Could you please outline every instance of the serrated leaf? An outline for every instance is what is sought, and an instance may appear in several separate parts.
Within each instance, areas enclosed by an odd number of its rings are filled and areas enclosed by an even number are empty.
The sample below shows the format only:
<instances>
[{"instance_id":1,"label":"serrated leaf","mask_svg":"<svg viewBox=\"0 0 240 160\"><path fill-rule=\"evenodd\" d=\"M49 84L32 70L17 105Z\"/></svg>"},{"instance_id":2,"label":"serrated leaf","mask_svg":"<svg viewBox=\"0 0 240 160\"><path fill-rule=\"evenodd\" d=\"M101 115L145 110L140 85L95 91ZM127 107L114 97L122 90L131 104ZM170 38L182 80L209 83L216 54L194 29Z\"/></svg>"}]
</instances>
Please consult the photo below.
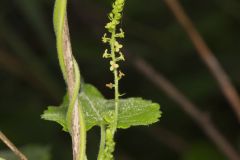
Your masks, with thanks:
<instances>
[{"instance_id":1,"label":"serrated leaf","mask_svg":"<svg viewBox=\"0 0 240 160\"><path fill-rule=\"evenodd\" d=\"M132 126L145 125L149 125L158 121L161 116L160 108L159 104L151 102L152 101L141 99L143 98L130 98L126 99L121 99L119 103L119 107L118 124L118 128L124 128L122 129L128 128Z\"/></svg>"},{"instance_id":2,"label":"serrated leaf","mask_svg":"<svg viewBox=\"0 0 240 160\"><path fill-rule=\"evenodd\" d=\"M157 103L153 103L150 101L144 100L141 98L130 98L126 99L121 99L120 98L119 103L118 126L116 127L124 129L128 128L132 126L145 125L149 125L153 123L157 122L161 115L161 112L159 111L160 107ZM106 118L111 116L114 112L114 100L99 99L99 98L92 99L88 98L88 102L84 99L84 96L80 95L80 100L85 109L85 115L89 126L90 123L92 125L88 127L91 127L95 125L99 126L103 123L107 124L106 119ZM94 106L100 116L100 119L99 117L89 104L86 104L90 102L92 106Z\"/></svg>"},{"instance_id":3,"label":"serrated leaf","mask_svg":"<svg viewBox=\"0 0 240 160\"><path fill-rule=\"evenodd\" d=\"M120 98L119 103L118 128L120 128L125 129L131 127L129 126L148 125L157 122L161 115L160 108L159 104L146 100L144 100L141 98L129 98L127 99L121 99ZM105 118L110 116L113 115L114 111L114 100L107 100L102 97L103 96L96 97L98 96L92 96L92 93L100 93L96 88L90 85L87 85L89 86L85 88L84 87L83 92L80 93L79 97L79 101L82 105L84 109L87 126L88 129L96 125L100 126L102 123L106 123Z\"/></svg>"},{"instance_id":4,"label":"serrated leaf","mask_svg":"<svg viewBox=\"0 0 240 160\"><path fill-rule=\"evenodd\" d=\"M126 99L119 99L119 103L118 128L126 129L132 126L144 125L148 125L154 123L158 121L161 115L160 108L159 104L140 98L130 98ZM109 100L105 99L99 91L93 86L89 84L84 84L81 92L79 95L79 103L83 108L85 116L87 130L88 130L95 126L99 126L103 124L109 124L107 118L112 116L114 113L115 104L114 100ZM47 111L46 110L42 116L42 118L46 120L55 121L63 126L63 130L67 131L66 120L67 104L67 97L65 100L60 107L49 107Z\"/></svg>"},{"instance_id":5,"label":"serrated leaf","mask_svg":"<svg viewBox=\"0 0 240 160\"><path fill-rule=\"evenodd\" d=\"M48 106L48 109L44 111L44 112L41 116L41 118L45 120L52 121L59 123L63 128L64 131L68 132L67 124L66 120L66 116L68 104L69 103L68 98L68 97L66 94L63 99L63 101L61 105L59 106Z\"/></svg>"},{"instance_id":6,"label":"serrated leaf","mask_svg":"<svg viewBox=\"0 0 240 160\"><path fill-rule=\"evenodd\" d=\"M67 106L64 106L62 103L62 105L58 107L59 106L48 106L48 109L44 111L44 112L41 116L41 118L45 120L52 121L56 122L62 126L64 131L68 132L67 124L66 120Z\"/></svg>"},{"instance_id":7,"label":"serrated leaf","mask_svg":"<svg viewBox=\"0 0 240 160\"><path fill-rule=\"evenodd\" d=\"M45 120L52 121L56 122L62 126L64 131L68 132L66 117L67 109L69 101L68 100L68 96L65 96L63 101L61 105L59 106L48 106L48 109L44 111L44 112L41 116L41 118ZM102 94L92 85L88 84L84 84L81 92L88 96L84 96L84 101L79 103L85 106L91 107L93 106L89 106L92 102L89 103L88 98L92 99L96 98L100 98L104 99ZM88 130L97 124L101 124L100 123L96 123L96 115L93 109L85 109L88 107L84 107L83 106L86 119L86 126L87 130ZM93 108L95 106L94 104Z\"/></svg>"}]
</instances>

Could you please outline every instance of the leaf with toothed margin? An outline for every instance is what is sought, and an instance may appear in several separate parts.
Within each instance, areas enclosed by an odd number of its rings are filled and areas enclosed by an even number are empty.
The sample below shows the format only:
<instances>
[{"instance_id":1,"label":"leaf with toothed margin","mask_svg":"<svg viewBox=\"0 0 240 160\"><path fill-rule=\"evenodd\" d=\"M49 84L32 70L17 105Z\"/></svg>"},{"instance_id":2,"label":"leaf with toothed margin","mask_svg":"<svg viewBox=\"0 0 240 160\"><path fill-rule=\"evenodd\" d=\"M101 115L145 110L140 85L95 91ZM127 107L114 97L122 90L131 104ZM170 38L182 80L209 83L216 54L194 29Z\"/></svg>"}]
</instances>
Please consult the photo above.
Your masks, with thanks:
<instances>
[{"instance_id":1,"label":"leaf with toothed margin","mask_svg":"<svg viewBox=\"0 0 240 160\"><path fill-rule=\"evenodd\" d=\"M61 125L62 126L64 131L68 132L66 117L67 110L68 104L68 96L65 96L63 102L60 106L48 106L48 109L44 111L44 112L41 116L41 118L45 120L54 121Z\"/></svg>"},{"instance_id":2,"label":"leaf with toothed margin","mask_svg":"<svg viewBox=\"0 0 240 160\"><path fill-rule=\"evenodd\" d=\"M149 125L158 121L161 116L160 105L151 101L140 98L128 98L126 99L120 99L119 101L118 128L126 129L132 126ZM113 100L109 100L105 99L101 93L93 86L89 84L84 84L81 91L79 95L79 104L83 107L86 125L87 130L88 130L95 126L99 126L102 124L108 125L107 117L111 117L114 113L115 101ZM68 102L68 98L63 98L65 99L63 103L60 107L50 107L46 110L42 116L43 119L47 120L54 121L62 125L64 131L67 131L66 122L66 114Z\"/></svg>"},{"instance_id":3,"label":"leaf with toothed margin","mask_svg":"<svg viewBox=\"0 0 240 160\"><path fill-rule=\"evenodd\" d=\"M84 84L82 87L81 93L79 95L79 104L83 106L84 113L85 115L86 129L88 130L93 127L93 126L98 125L103 121L101 117L97 117L98 109L95 110L94 107L100 102L95 102L94 99L103 100L104 100L104 98L102 94L93 86L89 84ZM44 112L41 116L42 119L50 121L54 121L61 125L62 126L64 131L68 132L66 117L67 109L69 101L68 100L68 96L66 95L61 105L59 106L48 106L48 109L44 111ZM99 107L97 108L101 108L103 107ZM94 102L94 106L93 104Z\"/></svg>"},{"instance_id":4,"label":"leaf with toothed margin","mask_svg":"<svg viewBox=\"0 0 240 160\"><path fill-rule=\"evenodd\" d=\"M143 98L129 98L125 99L120 99L119 104L118 126L118 128L126 129L132 126L147 125L153 124L154 123L158 121L161 116L160 105L151 101L142 99ZM113 100L111 106L115 106Z\"/></svg>"}]
</instances>

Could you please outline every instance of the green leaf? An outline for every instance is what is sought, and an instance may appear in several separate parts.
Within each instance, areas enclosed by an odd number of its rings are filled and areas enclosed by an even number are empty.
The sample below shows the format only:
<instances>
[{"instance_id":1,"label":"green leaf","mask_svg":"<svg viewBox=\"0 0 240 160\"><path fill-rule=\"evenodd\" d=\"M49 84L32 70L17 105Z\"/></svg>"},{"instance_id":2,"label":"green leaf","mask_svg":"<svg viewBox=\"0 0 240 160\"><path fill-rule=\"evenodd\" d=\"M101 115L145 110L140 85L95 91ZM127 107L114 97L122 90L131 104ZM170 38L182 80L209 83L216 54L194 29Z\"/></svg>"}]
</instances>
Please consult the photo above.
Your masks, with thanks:
<instances>
[{"instance_id":1,"label":"green leaf","mask_svg":"<svg viewBox=\"0 0 240 160\"><path fill-rule=\"evenodd\" d=\"M158 121L161 116L160 108L159 104L155 103L152 102L152 101L141 99L143 98L129 98L127 99L121 99L119 103L119 107L118 124L118 128L124 128L122 129L128 128L132 126L145 125L149 125ZM114 105L112 101L112 106Z\"/></svg>"},{"instance_id":2,"label":"green leaf","mask_svg":"<svg viewBox=\"0 0 240 160\"><path fill-rule=\"evenodd\" d=\"M80 95L84 95L82 99L82 103L80 100L80 104L87 107L84 107L84 111L86 119L85 118L86 124L87 131L88 130L101 122L97 123L98 120L94 118L98 117L97 116L95 111L99 111L97 110L91 109L91 107L95 107L96 103L94 101L94 106L91 106L92 100L95 98L102 98L103 100L103 95L93 86L89 84L84 84L82 87L82 92L80 93L85 93ZM63 102L60 106L48 106L48 109L44 111L44 112L41 116L42 119L50 121L54 121L61 125L62 126L64 131L68 132L66 117L67 109L69 101L68 100L68 96L65 96ZM90 101L88 100L91 99Z\"/></svg>"},{"instance_id":3,"label":"green leaf","mask_svg":"<svg viewBox=\"0 0 240 160\"><path fill-rule=\"evenodd\" d=\"M87 95L92 98L104 98L104 97L98 89L94 86L90 84L84 84L83 87L83 89L81 93L85 93Z\"/></svg>"},{"instance_id":4,"label":"green leaf","mask_svg":"<svg viewBox=\"0 0 240 160\"><path fill-rule=\"evenodd\" d=\"M152 103L151 101L144 100L141 98L130 98L126 99L120 99L119 102L119 107L118 124L117 128L120 128L124 129L128 128L132 126L144 125L148 125L157 122L161 115L161 113L159 110L160 106L156 103ZM95 125L99 126L103 123L108 124L108 118L110 118L114 113L114 100L95 99L91 99L89 102L91 101L92 105L95 106L95 107L97 111L100 116L100 118L98 117L96 113L84 99L80 95L80 100L84 108L84 110L88 128L89 129Z\"/></svg>"},{"instance_id":5,"label":"green leaf","mask_svg":"<svg viewBox=\"0 0 240 160\"><path fill-rule=\"evenodd\" d=\"M84 84L81 92L79 95L79 103L83 108L85 119L86 125L86 129L88 130L92 128L92 127L96 125L100 126L103 122L104 124L104 120L101 114L103 112L105 100L103 96L99 91L97 88L92 85L88 84Z\"/></svg>"},{"instance_id":6,"label":"green leaf","mask_svg":"<svg viewBox=\"0 0 240 160\"><path fill-rule=\"evenodd\" d=\"M118 128L122 128L123 129L131 127L129 126L148 125L157 122L161 115L160 108L160 106L156 103L151 103L153 102L146 100L141 99L143 98L129 98L127 99L121 99L120 98L119 103ZM107 118L112 116L114 112L114 100L108 100L104 99L100 92L94 87L91 85L85 85L85 86L79 96L79 101L82 105L84 109L85 116L87 125L87 129L89 129L94 126L96 125L100 126L103 123L107 124L106 119Z\"/></svg>"},{"instance_id":7,"label":"green leaf","mask_svg":"<svg viewBox=\"0 0 240 160\"><path fill-rule=\"evenodd\" d=\"M48 109L44 111L44 112L41 116L42 119L50 121L54 121L61 125L62 126L64 131L68 132L66 117L68 106L69 101L68 100L68 96L66 95L63 100L62 104L59 106L48 106Z\"/></svg>"},{"instance_id":8,"label":"green leaf","mask_svg":"<svg viewBox=\"0 0 240 160\"><path fill-rule=\"evenodd\" d=\"M41 116L42 119L50 121L54 121L61 125L62 126L64 131L68 132L66 117L67 110L67 106L66 106L62 104L62 105L58 107L59 106L48 106L48 109L44 111L44 112Z\"/></svg>"},{"instance_id":9,"label":"green leaf","mask_svg":"<svg viewBox=\"0 0 240 160\"><path fill-rule=\"evenodd\" d=\"M132 126L147 125L157 122L161 116L160 108L159 104L151 102L151 101L140 98L130 98L126 99L119 99L119 103L118 128L126 129ZM109 124L109 118L111 118L114 113L114 100L109 100L105 99L101 93L93 86L89 84L84 84L81 92L79 95L79 102L82 106L84 111L86 124L86 129L88 130L95 126L99 126L103 124ZM68 101L66 97L63 103L60 107L55 107L51 106L46 110L42 116L43 119L57 122L62 126L64 131L67 131L66 120L66 116Z\"/></svg>"}]
</instances>

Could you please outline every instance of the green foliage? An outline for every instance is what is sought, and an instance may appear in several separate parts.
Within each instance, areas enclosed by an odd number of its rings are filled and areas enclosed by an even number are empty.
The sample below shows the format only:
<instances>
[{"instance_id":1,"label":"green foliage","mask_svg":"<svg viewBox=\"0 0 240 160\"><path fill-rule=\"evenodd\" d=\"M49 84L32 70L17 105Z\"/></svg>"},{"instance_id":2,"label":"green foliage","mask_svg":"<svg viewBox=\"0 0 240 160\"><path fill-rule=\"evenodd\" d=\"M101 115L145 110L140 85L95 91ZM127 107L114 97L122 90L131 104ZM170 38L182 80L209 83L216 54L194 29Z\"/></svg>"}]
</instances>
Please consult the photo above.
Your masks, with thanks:
<instances>
[{"instance_id":1,"label":"green foliage","mask_svg":"<svg viewBox=\"0 0 240 160\"><path fill-rule=\"evenodd\" d=\"M50 102L58 102L66 87L62 83L56 64L55 46L52 42L53 36L49 20L51 7L54 5L52 0L23 0L19 1L1 1L1 11L2 15L0 36L2 49L1 56L5 54L11 56L13 60L21 61L21 66L11 64L11 59L0 58L5 62L1 66L1 104L0 125L2 130L14 138L17 145L34 142L47 143L55 143L55 150L64 150L53 154L63 159L71 159L62 157L70 154L66 147L70 142L60 140L63 133L55 137L55 129L50 127L49 123L38 119L44 105ZM202 110L208 110L216 123L230 141L240 148L240 140L234 141L239 138L238 127L233 116L225 109L226 103L209 73L194 54L194 48L184 32L173 16L170 16L170 11L163 1L152 0L148 2L126 1L127 9L124 13L122 25L123 29L127 29L125 47L129 46L129 51L145 58L156 69L168 76L177 87L181 90L191 99L202 106ZM240 11L240 1L236 0L193 1L185 0L182 4L205 39L214 50L220 62L224 63L225 69L230 75L238 90L240 85L239 72L239 64L240 54L236 54L240 49L239 43ZM73 10L77 8L77 14L71 10L71 19L79 19L71 22L72 27L71 33L75 52L81 62L83 69L84 76L94 84L100 85L99 76L101 76L101 82L107 76L105 63L98 59L100 44L96 39L100 34L95 32L105 20L101 11L111 9L106 7L113 1L85 1L79 5L77 1L69 1ZM184 113L166 96L137 73L132 67L127 65L127 78L121 86L127 94L145 96L170 106L164 108L168 119L163 122L167 129L173 130L175 134L184 136L190 144L193 140L202 140L206 139ZM124 131L124 137L121 136L121 144L116 146L124 147L124 151L133 159L148 159L138 154L140 149L132 144L136 144L147 136L148 128L141 130L134 129L129 132ZM148 138L149 144L149 149L153 153L149 159L159 159L160 154L162 159L176 159L182 155L176 155L174 151L162 145L160 141L156 142L157 137ZM94 16L99 23L87 21L90 15L85 13L93 11L99 16ZM133 134L139 134L138 138L132 138ZM95 155L95 152L88 151L89 155ZM27 133L31 127L31 136ZM178 118L182 123L175 123ZM131 138L131 145L127 144ZM49 47L43 46L46 42ZM41 17L34 16L38 13ZM11 72L14 67L16 72ZM24 13L21 7L25 7ZM5 68L5 64L11 67ZM91 65L97 65L97 69ZM49 103L57 105L61 103ZM88 141L94 141L95 137ZM46 29L41 25L46 25ZM127 59L127 63L132 61Z\"/></svg>"},{"instance_id":2,"label":"green foliage","mask_svg":"<svg viewBox=\"0 0 240 160\"><path fill-rule=\"evenodd\" d=\"M159 104L155 103L151 103L153 102L146 100L141 99L143 98L130 98L128 99L121 99L119 105L119 111L118 124L118 128L122 128L124 129L128 128L132 126L145 125L149 125L153 123L157 122L161 115L161 112L159 111L160 107Z\"/></svg>"},{"instance_id":3,"label":"green foliage","mask_svg":"<svg viewBox=\"0 0 240 160\"><path fill-rule=\"evenodd\" d=\"M43 115L41 115L41 118L46 119L44 120L54 121L61 125L62 126L64 131L68 131L67 123L66 118L67 106L65 105L60 105L62 106L57 107L59 106L48 106L48 109L44 111Z\"/></svg>"},{"instance_id":4,"label":"green foliage","mask_svg":"<svg viewBox=\"0 0 240 160\"><path fill-rule=\"evenodd\" d=\"M109 100L105 99L99 91L93 86L89 84L84 84L81 92L79 95L79 102L82 105L86 122L86 126L87 130L88 130L95 126L101 126L102 124L109 125L112 120L112 116L114 113L114 100ZM161 113L159 110L160 106L156 103L152 103L151 101L145 100L141 98L129 98L127 99L120 99L119 104L119 108L118 123L117 128L125 129L132 126L147 125L157 122L161 115ZM49 106L42 116L43 119L57 122L62 126L64 131L67 131L66 115L68 104L68 99L69 98L65 97L63 103L59 107L55 106Z\"/></svg>"},{"instance_id":5,"label":"green foliage","mask_svg":"<svg viewBox=\"0 0 240 160\"><path fill-rule=\"evenodd\" d=\"M114 88L114 93L115 97L114 100L107 100L94 86L87 84L81 85L81 91L79 94L80 86L80 71L77 63L75 59L65 59L64 56L69 57L69 55L64 55L65 52L66 38L64 38L67 27L64 32L64 26L66 27L67 19L66 10L67 0L55 0L54 19L54 28L57 40L57 46L59 62L64 78L66 82L68 74L66 72L66 68L65 64L73 63L75 81L74 86L68 86L69 88L73 87L73 93L70 93L71 99L68 99L66 95L63 102L59 107L53 106L49 106L48 108L41 117L46 120L54 121L60 124L63 128L63 130L69 132L72 136L72 113L75 102L78 101L79 116L80 150L76 154L78 160L82 160L87 158L85 151L86 145L86 131L95 126L101 126L101 139L98 160L110 160L114 159L113 153L115 148L114 135L118 128L126 129L132 126L147 125L157 122L161 115L160 109L159 105L150 101L144 100L141 98L136 98L120 99L121 94L119 92L119 80L125 75L119 68L118 62L125 60L124 56L120 50L123 46L116 40L119 38L124 38L124 33L121 27L117 33L117 26L120 22L125 0L115 0L112 11L109 15L110 22L106 24L105 28L107 29L110 35L104 34L102 41L109 44L110 48L110 53L107 48L103 54L103 58L110 58L110 70L114 76L114 84L110 83L105 85L111 89Z\"/></svg>"}]
</instances>

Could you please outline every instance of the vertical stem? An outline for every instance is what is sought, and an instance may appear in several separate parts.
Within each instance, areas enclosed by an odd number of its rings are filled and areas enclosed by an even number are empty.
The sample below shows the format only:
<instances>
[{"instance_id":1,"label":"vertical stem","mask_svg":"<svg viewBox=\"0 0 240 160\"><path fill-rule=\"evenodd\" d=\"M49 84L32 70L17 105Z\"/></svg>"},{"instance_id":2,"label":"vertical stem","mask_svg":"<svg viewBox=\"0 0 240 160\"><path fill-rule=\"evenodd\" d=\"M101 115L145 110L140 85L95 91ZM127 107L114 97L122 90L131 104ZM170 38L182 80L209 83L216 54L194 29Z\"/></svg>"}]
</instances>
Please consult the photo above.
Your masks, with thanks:
<instances>
[{"instance_id":1,"label":"vertical stem","mask_svg":"<svg viewBox=\"0 0 240 160\"><path fill-rule=\"evenodd\" d=\"M118 113L119 97L119 86L118 71L116 67L113 72L114 76L114 84L115 100L115 110L114 119L113 134L114 134L117 128ZM110 44L111 46L111 54L112 60L115 64L116 62L116 58L114 45L116 41L115 36L115 30L112 32Z\"/></svg>"},{"instance_id":2,"label":"vertical stem","mask_svg":"<svg viewBox=\"0 0 240 160\"><path fill-rule=\"evenodd\" d=\"M70 40L68 24L67 20L67 16L65 16L63 32L63 54L64 62L66 69L66 76L69 96L70 98L70 103L67 116L71 123L69 125L71 128L72 143L73 155L73 160L84 160L85 156L86 144L86 131L85 126L84 117L82 109L82 106L79 105L78 98L77 99L80 86L80 75L78 65L74 58L72 54L71 44Z\"/></svg>"},{"instance_id":3,"label":"vertical stem","mask_svg":"<svg viewBox=\"0 0 240 160\"><path fill-rule=\"evenodd\" d=\"M119 103L119 88L118 77L117 68L114 72L114 78L115 92L115 113L114 128L114 132L116 131L117 127L118 117Z\"/></svg>"},{"instance_id":4,"label":"vertical stem","mask_svg":"<svg viewBox=\"0 0 240 160\"><path fill-rule=\"evenodd\" d=\"M118 120L119 100L119 81L121 77L120 74L118 76L118 69L119 65L117 63L118 61L123 60L125 59L120 51L120 48L122 48L122 44L121 46L117 41L116 38L123 38L124 34L122 30L120 28L120 33L116 33L117 26L120 22L120 21L122 17L121 11L122 12L125 0L114 0L116 1L112 4L113 8L109 15L109 18L110 22L106 24L105 28L106 28L111 35L111 38L106 38L107 34L104 34L103 38L103 42L106 43L108 42L110 46L111 51L109 54L107 49L103 55L103 58L111 58L110 65L110 69L113 73L114 77L114 86L111 82L109 89L114 87L114 92L115 96L114 100L115 109L113 117L113 120L106 131L106 146L105 151L106 155L105 159L113 159L113 154L115 146L114 137L115 133L117 129ZM116 55L117 52L120 56Z\"/></svg>"},{"instance_id":5,"label":"vertical stem","mask_svg":"<svg viewBox=\"0 0 240 160\"><path fill-rule=\"evenodd\" d=\"M101 136L99 150L98 156L98 160L103 160L104 152L106 137L106 128L104 124L103 123L100 127L101 129Z\"/></svg>"},{"instance_id":6,"label":"vertical stem","mask_svg":"<svg viewBox=\"0 0 240 160\"><path fill-rule=\"evenodd\" d=\"M72 53L71 43L70 40L68 24L67 15L67 0L55 0L54 17L53 19L54 23L54 28L57 40L57 48L59 61L62 72L67 85L68 92L69 98L69 104L66 118L67 122L67 126L70 132L72 139L73 160L84 160L86 155L85 153L86 147L86 129L85 125L83 112L82 107L78 101L78 95L80 88L80 71L77 63Z\"/></svg>"}]
</instances>

